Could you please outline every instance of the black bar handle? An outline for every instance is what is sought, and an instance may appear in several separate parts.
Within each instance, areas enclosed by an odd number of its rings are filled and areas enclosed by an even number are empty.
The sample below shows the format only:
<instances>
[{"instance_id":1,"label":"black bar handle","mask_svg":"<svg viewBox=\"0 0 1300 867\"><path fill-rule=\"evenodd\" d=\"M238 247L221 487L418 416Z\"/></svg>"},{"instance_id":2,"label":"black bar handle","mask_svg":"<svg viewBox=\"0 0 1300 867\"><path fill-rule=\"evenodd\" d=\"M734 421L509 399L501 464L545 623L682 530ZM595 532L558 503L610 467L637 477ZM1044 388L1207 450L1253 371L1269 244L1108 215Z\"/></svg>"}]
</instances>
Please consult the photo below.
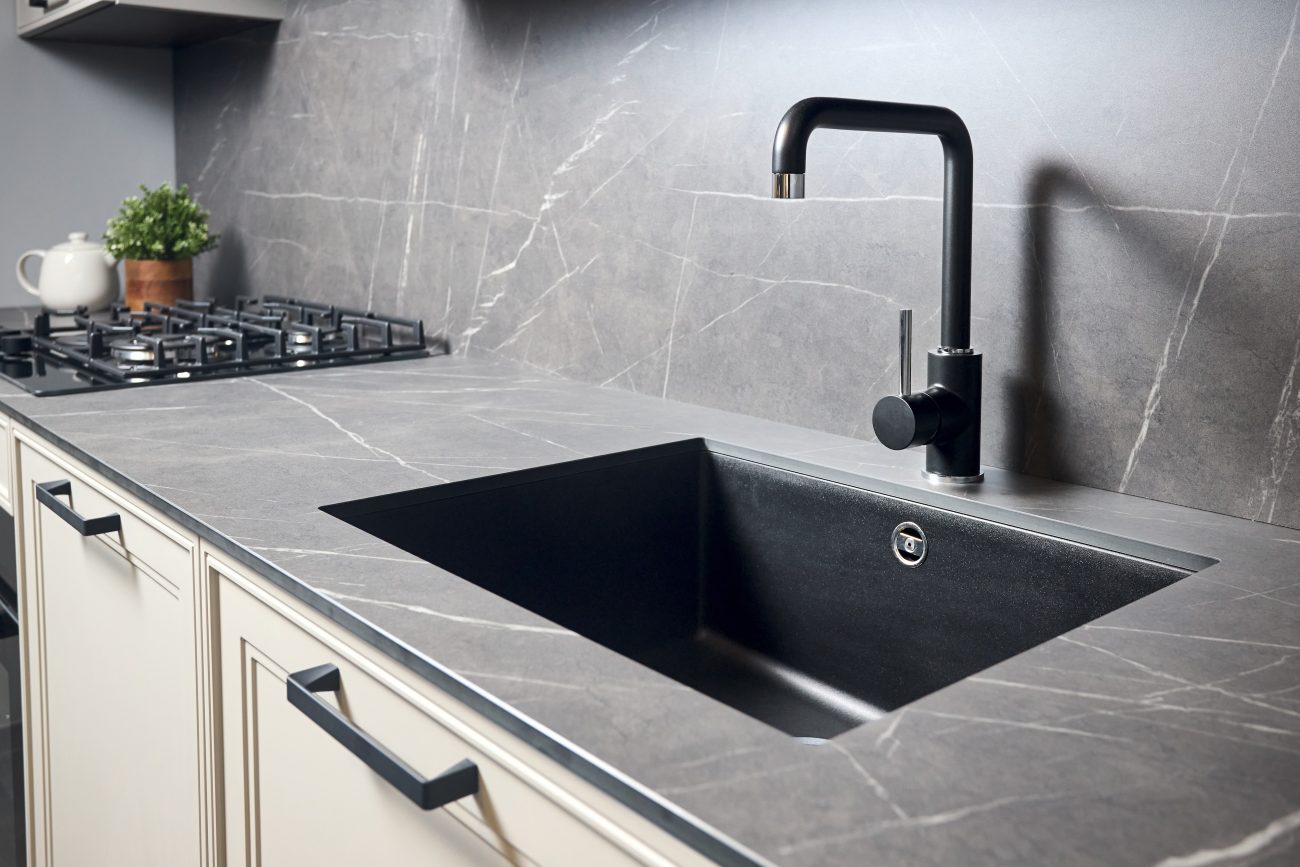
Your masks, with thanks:
<instances>
[{"instance_id":1,"label":"black bar handle","mask_svg":"<svg viewBox=\"0 0 1300 867\"><path fill-rule=\"evenodd\" d=\"M315 695L320 692L337 692L341 686L339 668L332 664L324 664L290 674L287 680L288 701L399 791L424 810L433 810L479 792L480 782L477 766L466 758L433 778L425 778L344 716L332 706Z\"/></svg>"},{"instance_id":2,"label":"black bar handle","mask_svg":"<svg viewBox=\"0 0 1300 867\"><path fill-rule=\"evenodd\" d=\"M57 497L71 494L71 483L67 480L58 480L36 484L37 499L68 524L78 531L83 537L120 532L122 527L120 515L116 513L94 518L84 518Z\"/></svg>"}]
</instances>

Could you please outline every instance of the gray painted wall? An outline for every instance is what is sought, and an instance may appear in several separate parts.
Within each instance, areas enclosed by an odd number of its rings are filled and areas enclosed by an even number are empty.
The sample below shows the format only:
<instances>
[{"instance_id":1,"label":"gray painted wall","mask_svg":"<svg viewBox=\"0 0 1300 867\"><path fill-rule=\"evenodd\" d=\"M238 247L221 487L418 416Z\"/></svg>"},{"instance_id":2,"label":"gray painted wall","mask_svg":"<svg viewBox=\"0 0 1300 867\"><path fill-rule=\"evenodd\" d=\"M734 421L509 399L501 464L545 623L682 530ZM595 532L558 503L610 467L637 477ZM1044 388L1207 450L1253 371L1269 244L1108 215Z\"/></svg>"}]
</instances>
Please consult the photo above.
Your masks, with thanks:
<instances>
[{"instance_id":1,"label":"gray painted wall","mask_svg":"<svg viewBox=\"0 0 1300 867\"><path fill-rule=\"evenodd\" d=\"M44 249L65 240L71 231L85 231L98 240L107 220L138 184L173 181L175 169L171 51L26 42L16 37L11 13L0 30L0 141L0 264L9 275L18 256L27 249ZM12 278L0 281L0 306L26 305L34 301ZM27 273L34 278L39 272L39 262L30 262Z\"/></svg>"},{"instance_id":2,"label":"gray painted wall","mask_svg":"<svg viewBox=\"0 0 1300 867\"><path fill-rule=\"evenodd\" d=\"M554 2L508 0L305 3L280 29L186 50L177 55L179 172L214 210L228 240L199 274L210 294L271 290L419 315L446 333L456 351L509 359L567 376L866 437L873 400L896 384L896 307L917 308L917 368L937 336L941 164L939 144L927 138L820 132L813 138L806 202L768 201L771 133L786 106L814 93L936 103L958 110L971 129L976 155L975 342L986 354L986 462L1047 476L1300 527L1300 473L1287 472L1300 440L1300 157L1300 45L1293 45L1297 0L1044 3L1029 0Z\"/></svg>"}]
</instances>

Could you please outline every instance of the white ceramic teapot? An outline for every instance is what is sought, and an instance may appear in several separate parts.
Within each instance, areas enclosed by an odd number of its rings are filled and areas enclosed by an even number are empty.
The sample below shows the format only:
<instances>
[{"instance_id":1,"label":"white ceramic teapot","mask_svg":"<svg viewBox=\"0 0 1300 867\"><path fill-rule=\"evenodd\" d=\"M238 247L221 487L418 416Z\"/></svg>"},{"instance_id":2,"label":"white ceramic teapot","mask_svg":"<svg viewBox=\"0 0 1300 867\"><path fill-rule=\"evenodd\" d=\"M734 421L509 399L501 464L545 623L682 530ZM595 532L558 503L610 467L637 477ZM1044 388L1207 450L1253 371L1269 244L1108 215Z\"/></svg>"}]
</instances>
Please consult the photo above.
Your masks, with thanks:
<instances>
[{"instance_id":1,"label":"white ceramic teapot","mask_svg":"<svg viewBox=\"0 0 1300 867\"><path fill-rule=\"evenodd\" d=\"M117 299L119 290L116 260L106 252L102 245L87 241L87 233L71 233L68 241L46 250L30 250L19 257L16 268L18 281L25 290L38 297L46 309L64 311L79 307L85 307L92 311L104 309ZM33 257L41 257L43 261L37 287L29 281L24 272L25 261Z\"/></svg>"}]
</instances>

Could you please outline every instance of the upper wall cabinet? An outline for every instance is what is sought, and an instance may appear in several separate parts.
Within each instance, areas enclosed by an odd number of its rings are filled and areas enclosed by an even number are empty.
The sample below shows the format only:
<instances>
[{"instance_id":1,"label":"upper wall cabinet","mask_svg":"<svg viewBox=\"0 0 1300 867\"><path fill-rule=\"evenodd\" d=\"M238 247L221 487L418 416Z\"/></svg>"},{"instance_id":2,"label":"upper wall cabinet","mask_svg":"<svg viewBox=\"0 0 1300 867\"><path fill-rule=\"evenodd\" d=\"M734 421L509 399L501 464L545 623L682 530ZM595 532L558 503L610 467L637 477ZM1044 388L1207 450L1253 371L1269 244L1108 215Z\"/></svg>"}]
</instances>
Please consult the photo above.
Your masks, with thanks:
<instances>
[{"instance_id":1,"label":"upper wall cabinet","mask_svg":"<svg viewBox=\"0 0 1300 867\"><path fill-rule=\"evenodd\" d=\"M18 34L26 38L141 46L166 46L179 45L221 37L258 25L281 20L286 16L287 0L16 0Z\"/></svg>"}]
</instances>

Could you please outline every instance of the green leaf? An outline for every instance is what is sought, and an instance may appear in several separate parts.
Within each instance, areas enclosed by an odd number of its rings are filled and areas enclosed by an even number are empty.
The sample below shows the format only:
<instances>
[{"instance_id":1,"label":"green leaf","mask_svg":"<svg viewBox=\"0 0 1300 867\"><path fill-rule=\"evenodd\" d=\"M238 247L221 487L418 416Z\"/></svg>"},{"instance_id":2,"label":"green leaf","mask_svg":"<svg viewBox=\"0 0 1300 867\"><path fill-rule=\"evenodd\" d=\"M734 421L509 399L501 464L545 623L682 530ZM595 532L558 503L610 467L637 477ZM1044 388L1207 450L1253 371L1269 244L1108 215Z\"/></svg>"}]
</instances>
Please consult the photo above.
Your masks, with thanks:
<instances>
[{"instance_id":1,"label":"green leaf","mask_svg":"<svg viewBox=\"0 0 1300 867\"><path fill-rule=\"evenodd\" d=\"M191 196L185 184L174 190L165 182L155 189L140 185L142 195L125 198L117 215L109 220L104 235L105 247L110 254L120 259L152 259L161 260L189 258L215 248L220 237L210 231L208 223L210 216Z\"/></svg>"}]
</instances>

